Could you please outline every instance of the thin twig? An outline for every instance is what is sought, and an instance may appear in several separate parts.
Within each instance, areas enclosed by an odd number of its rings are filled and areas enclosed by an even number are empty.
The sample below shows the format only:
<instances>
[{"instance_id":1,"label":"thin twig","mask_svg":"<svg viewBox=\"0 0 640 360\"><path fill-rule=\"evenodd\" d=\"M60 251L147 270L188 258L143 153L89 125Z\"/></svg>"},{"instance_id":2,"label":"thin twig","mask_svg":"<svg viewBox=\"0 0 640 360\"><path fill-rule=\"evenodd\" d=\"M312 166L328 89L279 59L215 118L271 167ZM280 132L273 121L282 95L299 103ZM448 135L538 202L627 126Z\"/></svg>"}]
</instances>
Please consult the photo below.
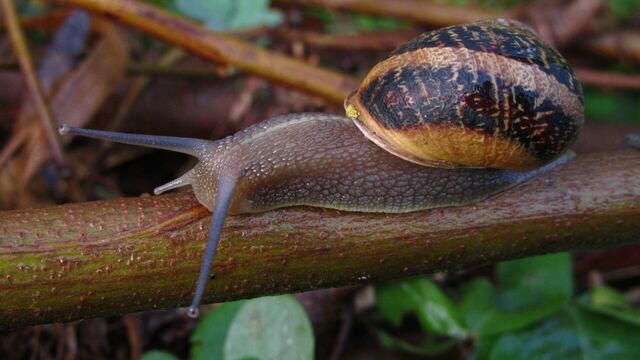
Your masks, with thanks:
<instances>
[{"instance_id":1,"label":"thin twig","mask_svg":"<svg viewBox=\"0 0 640 360\"><path fill-rule=\"evenodd\" d=\"M130 359L138 359L141 357L143 348L142 340L140 334L139 327L139 323L138 319L132 316L125 316L121 319L124 325L127 333L127 337L129 341L130 349Z\"/></svg>"},{"instance_id":2,"label":"thin twig","mask_svg":"<svg viewBox=\"0 0 640 360\"><path fill-rule=\"evenodd\" d=\"M630 60L640 64L640 31L628 30L623 31L615 31L601 34L585 40L580 45L584 48L601 56L605 56L619 60Z\"/></svg>"},{"instance_id":3,"label":"thin twig","mask_svg":"<svg viewBox=\"0 0 640 360\"><path fill-rule=\"evenodd\" d=\"M27 46L25 38L19 23L16 10L12 0L1 0L8 32L19 64L25 79L26 85L41 121L41 126L46 136L53 159L60 164L64 164L64 158L60 139L56 131L57 123L52 114L43 94L42 88L34 69L32 58Z\"/></svg>"},{"instance_id":4,"label":"thin twig","mask_svg":"<svg viewBox=\"0 0 640 360\"><path fill-rule=\"evenodd\" d=\"M343 35L327 34L312 32L304 32L288 29L277 32L277 34L290 41L302 41L308 45L323 48L337 49L351 51L357 50L380 51L388 52L419 35L420 31L416 29L408 29L389 31L377 31L365 32L354 35Z\"/></svg>"},{"instance_id":5,"label":"thin twig","mask_svg":"<svg viewBox=\"0 0 640 360\"><path fill-rule=\"evenodd\" d=\"M345 97L358 86L357 81L349 76L314 66L282 54L271 52L229 36L213 32L193 22L144 3L121 0L60 0L61 3L80 6L92 12L109 16L116 19L123 24L130 26L207 59L234 66L242 70L319 95L334 102L342 104Z\"/></svg>"},{"instance_id":6,"label":"thin twig","mask_svg":"<svg viewBox=\"0 0 640 360\"><path fill-rule=\"evenodd\" d=\"M119 129L134 103L140 96L151 80L149 75L137 77L128 89L127 92L118 106L113 120L109 129L115 131ZM184 52L173 47L162 56L156 65L156 69L165 69L177 62L185 56Z\"/></svg>"},{"instance_id":7,"label":"thin twig","mask_svg":"<svg viewBox=\"0 0 640 360\"><path fill-rule=\"evenodd\" d=\"M339 360L342 356L344 352L351 330L353 323L353 308L349 305L343 309L341 316L341 320L340 327L336 340L334 347L329 358L331 360Z\"/></svg>"},{"instance_id":8,"label":"thin twig","mask_svg":"<svg viewBox=\"0 0 640 360\"><path fill-rule=\"evenodd\" d=\"M223 77L223 72L218 68L207 66L165 66L158 64L136 63L132 63L128 65L126 70L128 75L139 76L170 77L199 78L218 78ZM0 61L0 70L15 70L20 68L17 62L9 61Z\"/></svg>"},{"instance_id":9,"label":"thin twig","mask_svg":"<svg viewBox=\"0 0 640 360\"><path fill-rule=\"evenodd\" d=\"M604 88L613 89L640 89L640 75L624 74L600 71L592 69L580 68L575 68L576 75L582 84L593 85Z\"/></svg>"},{"instance_id":10,"label":"thin twig","mask_svg":"<svg viewBox=\"0 0 640 360\"><path fill-rule=\"evenodd\" d=\"M292 3L325 7L330 8L369 13L385 16L397 17L431 25L437 27L453 25L463 23L468 23L488 18L506 17L506 13L469 6L455 6L436 1L412 0L379 0L375 1L365 0L277 0L277 2Z\"/></svg>"}]
</instances>

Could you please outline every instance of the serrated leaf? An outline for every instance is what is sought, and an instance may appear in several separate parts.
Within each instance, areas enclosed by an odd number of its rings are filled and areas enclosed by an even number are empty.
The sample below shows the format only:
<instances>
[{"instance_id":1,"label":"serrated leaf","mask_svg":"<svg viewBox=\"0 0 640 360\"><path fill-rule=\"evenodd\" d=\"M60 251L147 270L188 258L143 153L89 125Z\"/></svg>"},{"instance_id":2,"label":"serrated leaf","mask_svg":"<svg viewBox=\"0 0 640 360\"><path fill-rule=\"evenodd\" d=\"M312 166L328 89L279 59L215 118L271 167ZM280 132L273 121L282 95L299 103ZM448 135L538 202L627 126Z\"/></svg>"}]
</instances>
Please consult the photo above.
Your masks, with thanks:
<instances>
[{"instance_id":1,"label":"serrated leaf","mask_svg":"<svg viewBox=\"0 0 640 360\"><path fill-rule=\"evenodd\" d=\"M567 308L535 327L515 333L509 333L502 336L494 345L491 352L490 359L494 360L511 359L635 359L640 352L640 344L637 340L640 335L640 330L636 327L624 322L576 308Z\"/></svg>"},{"instance_id":2,"label":"serrated leaf","mask_svg":"<svg viewBox=\"0 0 640 360\"><path fill-rule=\"evenodd\" d=\"M219 360L223 359L223 352L224 346L230 326L235 317L246 301L236 301L222 304L213 310L207 313L198 325L191 337L191 358L195 360L201 359L214 360Z\"/></svg>"},{"instance_id":3,"label":"serrated leaf","mask_svg":"<svg viewBox=\"0 0 640 360\"><path fill-rule=\"evenodd\" d=\"M292 295L282 295L284 296L265 297L249 300L244 304L231 323L227 336L224 348L224 359L250 358L269 359L312 359L314 354L314 337L310 322L305 311L297 300Z\"/></svg>"},{"instance_id":4,"label":"serrated leaf","mask_svg":"<svg viewBox=\"0 0 640 360\"><path fill-rule=\"evenodd\" d=\"M417 278L383 285L377 290L377 299L379 303L380 309L384 316L395 324L399 325L403 316L408 312L415 312L423 328L429 332L446 335L458 338L463 338L467 336L467 332L462 325L458 311L453 303L439 288L433 281L423 278Z\"/></svg>"},{"instance_id":5,"label":"serrated leaf","mask_svg":"<svg viewBox=\"0 0 640 360\"><path fill-rule=\"evenodd\" d=\"M571 256L567 253L559 253L549 255L533 257L500 263L496 268L496 274L500 295L500 305L503 310L520 310L550 303L558 304L558 308L569 300L573 290L572 267Z\"/></svg>"}]
</instances>

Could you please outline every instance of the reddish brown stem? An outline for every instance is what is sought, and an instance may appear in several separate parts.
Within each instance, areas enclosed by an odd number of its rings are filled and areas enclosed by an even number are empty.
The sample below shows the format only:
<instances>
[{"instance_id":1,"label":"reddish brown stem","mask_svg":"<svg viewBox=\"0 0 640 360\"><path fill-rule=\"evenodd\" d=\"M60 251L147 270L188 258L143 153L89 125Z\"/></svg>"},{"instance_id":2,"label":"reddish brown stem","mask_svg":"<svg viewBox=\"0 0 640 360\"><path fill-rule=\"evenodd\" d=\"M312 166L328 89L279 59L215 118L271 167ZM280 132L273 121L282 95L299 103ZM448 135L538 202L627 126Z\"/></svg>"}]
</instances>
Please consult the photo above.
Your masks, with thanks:
<instances>
[{"instance_id":1,"label":"reddish brown stem","mask_svg":"<svg viewBox=\"0 0 640 360\"><path fill-rule=\"evenodd\" d=\"M583 68L575 68L574 70L582 84L592 85L610 89L640 89L640 75L623 74L601 71Z\"/></svg>"},{"instance_id":2,"label":"reddish brown stem","mask_svg":"<svg viewBox=\"0 0 640 360\"><path fill-rule=\"evenodd\" d=\"M264 295L371 282L420 274L469 268L498 261L558 251L601 248L640 241L640 151L629 151L579 156L566 165L503 194L470 206L394 215L353 213L307 208L293 208L228 218L213 271L218 275L208 286L205 302L216 302ZM48 208L1 212L0 218L0 329L29 325L188 305L191 299L210 220L210 213L196 202L191 193L72 204Z\"/></svg>"},{"instance_id":3,"label":"reddish brown stem","mask_svg":"<svg viewBox=\"0 0 640 360\"><path fill-rule=\"evenodd\" d=\"M611 32L602 34L586 40L581 46L589 50L602 56L606 56L618 59L627 59L636 62L640 62L640 32L636 31L621 31L617 32Z\"/></svg>"}]
</instances>

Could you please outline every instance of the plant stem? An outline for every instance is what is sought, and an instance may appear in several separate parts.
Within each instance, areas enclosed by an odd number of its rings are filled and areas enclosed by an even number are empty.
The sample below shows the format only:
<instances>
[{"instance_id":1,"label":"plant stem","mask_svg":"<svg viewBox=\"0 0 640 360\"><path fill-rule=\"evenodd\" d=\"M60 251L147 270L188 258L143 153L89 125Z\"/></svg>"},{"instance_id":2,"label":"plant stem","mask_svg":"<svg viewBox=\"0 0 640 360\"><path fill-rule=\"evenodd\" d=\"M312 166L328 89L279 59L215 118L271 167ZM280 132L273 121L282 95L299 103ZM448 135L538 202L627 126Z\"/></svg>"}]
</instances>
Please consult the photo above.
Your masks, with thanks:
<instances>
[{"instance_id":1,"label":"plant stem","mask_svg":"<svg viewBox=\"0 0 640 360\"><path fill-rule=\"evenodd\" d=\"M356 213L300 207L255 214L228 217L212 272L218 276L208 284L204 302L218 302L250 297L370 282L441 271L465 269L499 261L559 251L602 248L640 241L640 151L629 150L580 156L563 166L501 195L470 206L391 215ZM210 213L198 203L190 192L175 194L71 204L47 208L0 212L0 328L6 328L189 305L193 293L210 220Z\"/></svg>"}]
</instances>

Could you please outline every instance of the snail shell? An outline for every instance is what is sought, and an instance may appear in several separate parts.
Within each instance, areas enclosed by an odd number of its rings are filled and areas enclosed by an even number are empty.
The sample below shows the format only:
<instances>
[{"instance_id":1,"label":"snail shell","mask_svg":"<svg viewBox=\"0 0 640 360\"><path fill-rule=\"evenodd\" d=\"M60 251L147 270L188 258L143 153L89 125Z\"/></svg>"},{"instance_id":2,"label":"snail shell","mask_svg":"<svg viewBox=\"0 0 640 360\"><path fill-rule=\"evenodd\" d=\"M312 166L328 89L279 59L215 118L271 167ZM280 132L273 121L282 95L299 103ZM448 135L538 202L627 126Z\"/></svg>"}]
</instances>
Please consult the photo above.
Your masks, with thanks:
<instances>
[{"instance_id":1,"label":"snail shell","mask_svg":"<svg viewBox=\"0 0 640 360\"><path fill-rule=\"evenodd\" d=\"M425 33L397 49L370 71L358 89L345 100L346 111L366 136L384 149L404 159L427 166L444 167L485 167L521 170L535 168L556 158L575 140L584 122L584 101L581 87L572 70L560 54L524 25L511 20L495 19L464 25L453 26Z\"/></svg>"}]
</instances>

